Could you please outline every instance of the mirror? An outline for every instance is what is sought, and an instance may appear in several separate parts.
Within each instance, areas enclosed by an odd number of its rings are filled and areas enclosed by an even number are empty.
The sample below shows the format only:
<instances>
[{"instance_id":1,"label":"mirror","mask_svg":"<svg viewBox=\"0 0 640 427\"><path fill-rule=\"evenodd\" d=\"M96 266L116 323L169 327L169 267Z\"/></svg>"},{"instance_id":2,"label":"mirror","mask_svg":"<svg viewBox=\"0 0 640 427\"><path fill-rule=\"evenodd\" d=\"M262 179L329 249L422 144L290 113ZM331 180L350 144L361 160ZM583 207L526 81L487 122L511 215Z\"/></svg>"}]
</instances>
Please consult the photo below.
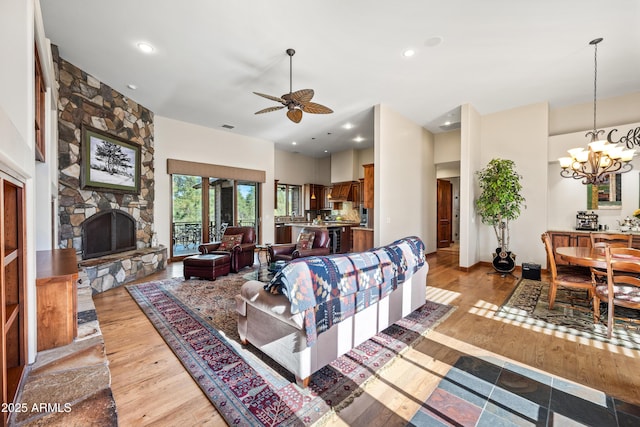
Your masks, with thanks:
<instances>
[{"instance_id":1,"label":"mirror","mask_svg":"<svg viewBox=\"0 0 640 427\"><path fill-rule=\"evenodd\" d=\"M616 174L610 174L608 180L604 184L596 185L587 184L587 209L591 210L600 209L622 209L622 174L618 173Z\"/></svg>"}]
</instances>

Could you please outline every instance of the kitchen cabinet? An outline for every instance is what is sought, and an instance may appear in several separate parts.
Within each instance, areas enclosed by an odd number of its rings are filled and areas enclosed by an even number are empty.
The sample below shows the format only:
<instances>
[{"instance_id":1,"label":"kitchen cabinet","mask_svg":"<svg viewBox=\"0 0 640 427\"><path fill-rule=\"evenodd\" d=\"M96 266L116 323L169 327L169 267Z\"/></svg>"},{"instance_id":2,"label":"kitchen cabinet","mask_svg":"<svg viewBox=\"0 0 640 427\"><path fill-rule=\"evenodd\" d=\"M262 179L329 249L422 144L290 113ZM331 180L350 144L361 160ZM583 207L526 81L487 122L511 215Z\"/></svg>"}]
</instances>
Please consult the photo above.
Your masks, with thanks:
<instances>
[{"instance_id":1,"label":"kitchen cabinet","mask_svg":"<svg viewBox=\"0 0 640 427\"><path fill-rule=\"evenodd\" d=\"M363 193L363 207L371 210L374 206L374 164L367 164L363 166L364 170Z\"/></svg>"},{"instance_id":2,"label":"kitchen cabinet","mask_svg":"<svg viewBox=\"0 0 640 427\"><path fill-rule=\"evenodd\" d=\"M360 192L361 194L360 187L360 182L353 182L351 186L351 195L352 205L354 209L358 209L360 206Z\"/></svg>"},{"instance_id":3,"label":"kitchen cabinet","mask_svg":"<svg viewBox=\"0 0 640 427\"><path fill-rule=\"evenodd\" d=\"M323 196L325 187L323 185L313 184L305 184L305 187L307 187L307 193L308 197L307 204L307 209L312 210L317 210L324 209L324 203Z\"/></svg>"},{"instance_id":4,"label":"kitchen cabinet","mask_svg":"<svg viewBox=\"0 0 640 427\"><path fill-rule=\"evenodd\" d=\"M352 242L351 229L354 227L348 226L341 226L341 236L340 240L339 253L350 253L352 250Z\"/></svg>"},{"instance_id":5,"label":"kitchen cabinet","mask_svg":"<svg viewBox=\"0 0 640 427\"><path fill-rule=\"evenodd\" d=\"M326 186L324 188L323 186L322 199L322 205L321 209L326 210L331 210L332 208L332 204L330 195L332 190L332 187Z\"/></svg>"},{"instance_id":6,"label":"kitchen cabinet","mask_svg":"<svg viewBox=\"0 0 640 427\"><path fill-rule=\"evenodd\" d=\"M25 203L24 187L22 182L15 180L11 177L0 172L0 205L3 210L0 216L0 256L3 261L0 274L0 302L1 306L0 331L0 393L2 397L2 407L13 402L27 362L26 307L27 303L26 284L25 280L26 272ZM3 425L7 424L8 411L3 411Z\"/></svg>"},{"instance_id":7,"label":"kitchen cabinet","mask_svg":"<svg viewBox=\"0 0 640 427\"><path fill-rule=\"evenodd\" d=\"M275 244L286 243L291 243L291 227L283 224L275 224Z\"/></svg>"},{"instance_id":8,"label":"kitchen cabinet","mask_svg":"<svg viewBox=\"0 0 640 427\"><path fill-rule=\"evenodd\" d=\"M363 252L373 248L373 229L354 227L352 230L352 252Z\"/></svg>"},{"instance_id":9,"label":"kitchen cabinet","mask_svg":"<svg viewBox=\"0 0 640 427\"><path fill-rule=\"evenodd\" d=\"M37 342L37 350L41 351L65 345L70 344L77 335L77 289L78 269L75 248L41 251L36 251L37 265L36 287L37 293L37 323L38 327Z\"/></svg>"}]
</instances>

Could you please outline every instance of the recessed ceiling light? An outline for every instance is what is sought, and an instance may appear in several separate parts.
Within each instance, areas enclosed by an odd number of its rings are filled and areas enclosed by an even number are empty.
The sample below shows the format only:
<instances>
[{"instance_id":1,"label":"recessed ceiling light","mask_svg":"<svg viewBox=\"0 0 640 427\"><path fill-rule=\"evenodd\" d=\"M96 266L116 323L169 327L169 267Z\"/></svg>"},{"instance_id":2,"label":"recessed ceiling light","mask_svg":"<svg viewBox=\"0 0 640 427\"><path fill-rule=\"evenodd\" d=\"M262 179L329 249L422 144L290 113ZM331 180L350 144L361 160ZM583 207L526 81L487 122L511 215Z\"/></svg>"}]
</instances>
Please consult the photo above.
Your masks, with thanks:
<instances>
[{"instance_id":1,"label":"recessed ceiling light","mask_svg":"<svg viewBox=\"0 0 640 427\"><path fill-rule=\"evenodd\" d=\"M403 52L403 56L406 57L411 57L415 55L415 50L411 49L407 49Z\"/></svg>"},{"instance_id":2,"label":"recessed ceiling light","mask_svg":"<svg viewBox=\"0 0 640 427\"><path fill-rule=\"evenodd\" d=\"M444 121L444 125L447 126L451 124L451 122L450 121L446 121L445 123Z\"/></svg>"},{"instance_id":3,"label":"recessed ceiling light","mask_svg":"<svg viewBox=\"0 0 640 427\"><path fill-rule=\"evenodd\" d=\"M364 141L365 139L359 135L353 139L353 141L358 142L358 143Z\"/></svg>"},{"instance_id":4,"label":"recessed ceiling light","mask_svg":"<svg viewBox=\"0 0 640 427\"><path fill-rule=\"evenodd\" d=\"M134 84L128 84L127 87L132 90L136 90L137 88L138 87Z\"/></svg>"},{"instance_id":5,"label":"recessed ceiling light","mask_svg":"<svg viewBox=\"0 0 640 427\"><path fill-rule=\"evenodd\" d=\"M328 153L328 150L325 149L324 152L327 153Z\"/></svg>"},{"instance_id":6,"label":"recessed ceiling light","mask_svg":"<svg viewBox=\"0 0 640 427\"><path fill-rule=\"evenodd\" d=\"M141 42L137 44L137 46L142 52L146 53L150 53L154 51L154 47L148 43L144 42Z\"/></svg>"},{"instance_id":7,"label":"recessed ceiling light","mask_svg":"<svg viewBox=\"0 0 640 427\"><path fill-rule=\"evenodd\" d=\"M297 145L297 143L298 142L294 141L293 140L292 145Z\"/></svg>"},{"instance_id":8,"label":"recessed ceiling light","mask_svg":"<svg viewBox=\"0 0 640 427\"><path fill-rule=\"evenodd\" d=\"M349 130L347 129L351 129L355 126L351 123L348 122L343 125L343 128Z\"/></svg>"},{"instance_id":9,"label":"recessed ceiling light","mask_svg":"<svg viewBox=\"0 0 640 427\"><path fill-rule=\"evenodd\" d=\"M439 45L443 42L443 37L439 36L435 36L430 38L425 41L425 46L430 47L435 47Z\"/></svg>"}]
</instances>

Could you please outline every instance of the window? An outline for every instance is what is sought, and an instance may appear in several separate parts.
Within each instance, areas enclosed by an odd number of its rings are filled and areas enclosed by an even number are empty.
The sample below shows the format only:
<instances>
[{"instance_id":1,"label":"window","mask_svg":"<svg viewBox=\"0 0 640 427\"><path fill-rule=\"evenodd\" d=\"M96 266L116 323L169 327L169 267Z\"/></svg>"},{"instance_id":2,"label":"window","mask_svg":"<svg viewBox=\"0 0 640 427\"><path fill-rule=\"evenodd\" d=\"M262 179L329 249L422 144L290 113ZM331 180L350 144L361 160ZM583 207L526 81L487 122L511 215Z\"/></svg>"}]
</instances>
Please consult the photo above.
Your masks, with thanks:
<instances>
[{"instance_id":1,"label":"window","mask_svg":"<svg viewBox=\"0 0 640 427\"><path fill-rule=\"evenodd\" d=\"M278 184L276 190L276 197L275 216L285 216L300 215L303 213L302 204L302 186L298 185Z\"/></svg>"},{"instance_id":2,"label":"window","mask_svg":"<svg viewBox=\"0 0 640 427\"><path fill-rule=\"evenodd\" d=\"M179 257L198 253L198 246L203 242L219 241L227 226L250 226L256 228L256 235L259 235L259 183L248 181L239 181L221 178L203 177L180 174L172 174L172 242L171 257Z\"/></svg>"}]
</instances>

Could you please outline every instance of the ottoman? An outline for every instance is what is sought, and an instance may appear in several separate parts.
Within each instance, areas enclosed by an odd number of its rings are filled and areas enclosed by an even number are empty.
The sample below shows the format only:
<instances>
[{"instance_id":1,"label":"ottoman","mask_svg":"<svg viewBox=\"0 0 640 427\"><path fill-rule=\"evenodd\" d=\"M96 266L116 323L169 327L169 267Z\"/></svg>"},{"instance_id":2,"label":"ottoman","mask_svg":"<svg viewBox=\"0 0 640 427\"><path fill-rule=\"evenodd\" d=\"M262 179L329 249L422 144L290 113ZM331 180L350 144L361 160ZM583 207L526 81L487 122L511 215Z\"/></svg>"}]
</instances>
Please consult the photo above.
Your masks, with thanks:
<instances>
[{"instance_id":1,"label":"ottoman","mask_svg":"<svg viewBox=\"0 0 640 427\"><path fill-rule=\"evenodd\" d=\"M230 253L216 253L214 254L202 254L189 256L183 259L183 274L186 280L193 276L203 278L210 280L215 280L217 276L227 275L230 271L231 257Z\"/></svg>"}]
</instances>

